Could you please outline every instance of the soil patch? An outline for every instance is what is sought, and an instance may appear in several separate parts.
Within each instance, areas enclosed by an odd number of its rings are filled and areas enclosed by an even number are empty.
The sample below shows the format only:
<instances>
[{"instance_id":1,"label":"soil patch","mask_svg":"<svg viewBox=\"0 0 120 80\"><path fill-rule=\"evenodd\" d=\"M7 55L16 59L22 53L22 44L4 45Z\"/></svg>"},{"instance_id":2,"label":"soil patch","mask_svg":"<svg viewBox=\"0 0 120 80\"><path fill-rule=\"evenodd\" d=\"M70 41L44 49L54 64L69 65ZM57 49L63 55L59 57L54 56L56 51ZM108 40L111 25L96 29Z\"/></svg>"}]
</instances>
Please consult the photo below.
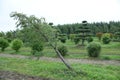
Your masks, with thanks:
<instances>
[{"instance_id":1,"label":"soil patch","mask_svg":"<svg viewBox=\"0 0 120 80\"><path fill-rule=\"evenodd\" d=\"M43 78L32 76L25 75L14 72L6 71L0 71L0 80L50 80L52 79Z\"/></svg>"}]
</instances>

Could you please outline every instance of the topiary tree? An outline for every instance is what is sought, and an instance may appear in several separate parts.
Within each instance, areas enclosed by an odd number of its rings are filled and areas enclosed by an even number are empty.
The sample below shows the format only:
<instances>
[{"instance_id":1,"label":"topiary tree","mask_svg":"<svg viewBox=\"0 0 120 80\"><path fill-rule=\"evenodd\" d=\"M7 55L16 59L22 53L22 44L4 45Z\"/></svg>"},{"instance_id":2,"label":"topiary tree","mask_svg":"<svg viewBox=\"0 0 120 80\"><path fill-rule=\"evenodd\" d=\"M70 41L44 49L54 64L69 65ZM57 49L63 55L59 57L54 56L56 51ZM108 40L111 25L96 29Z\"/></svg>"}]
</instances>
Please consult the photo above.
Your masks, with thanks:
<instances>
[{"instance_id":1,"label":"topiary tree","mask_svg":"<svg viewBox=\"0 0 120 80\"><path fill-rule=\"evenodd\" d=\"M82 45L84 45L85 39L86 41L89 36L90 38L90 30L87 25L87 21L82 21L82 27L81 25L77 31L76 30L77 36L76 37L82 40Z\"/></svg>"},{"instance_id":2,"label":"topiary tree","mask_svg":"<svg viewBox=\"0 0 120 80\"><path fill-rule=\"evenodd\" d=\"M115 36L118 41L120 41L120 32L115 32Z\"/></svg>"},{"instance_id":3,"label":"topiary tree","mask_svg":"<svg viewBox=\"0 0 120 80\"><path fill-rule=\"evenodd\" d=\"M76 35L77 34L70 34L69 37L71 40L72 41L74 41L74 39Z\"/></svg>"},{"instance_id":4,"label":"topiary tree","mask_svg":"<svg viewBox=\"0 0 120 80\"><path fill-rule=\"evenodd\" d=\"M32 47L31 45L32 51L31 50L32 55L34 55L36 54L42 56L42 53L40 52L42 52L44 48L43 47L43 42L39 41L34 41L36 42L32 43Z\"/></svg>"},{"instance_id":5,"label":"topiary tree","mask_svg":"<svg viewBox=\"0 0 120 80\"><path fill-rule=\"evenodd\" d=\"M12 42L12 49L16 51L17 52L18 52L20 48L21 48L23 44L22 40L18 39L14 39Z\"/></svg>"},{"instance_id":6,"label":"topiary tree","mask_svg":"<svg viewBox=\"0 0 120 80\"><path fill-rule=\"evenodd\" d=\"M101 45L97 43L93 42L90 42L92 43L88 44L87 48L88 56L91 57L98 57L100 53L101 49Z\"/></svg>"},{"instance_id":7,"label":"topiary tree","mask_svg":"<svg viewBox=\"0 0 120 80\"><path fill-rule=\"evenodd\" d=\"M75 44L78 44L80 40L80 38L79 37L75 37L74 40Z\"/></svg>"},{"instance_id":8,"label":"topiary tree","mask_svg":"<svg viewBox=\"0 0 120 80\"><path fill-rule=\"evenodd\" d=\"M109 33L104 33L106 34L103 34L102 38L102 42L105 44L109 44L111 40L110 35Z\"/></svg>"},{"instance_id":9,"label":"topiary tree","mask_svg":"<svg viewBox=\"0 0 120 80\"><path fill-rule=\"evenodd\" d=\"M87 39L88 43L92 42L93 40L93 38L92 37L88 37Z\"/></svg>"},{"instance_id":10,"label":"topiary tree","mask_svg":"<svg viewBox=\"0 0 120 80\"><path fill-rule=\"evenodd\" d=\"M58 50L61 54L62 56L66 56L68 51L67 47L63 45L59 46L58 45Z\"/></svg>"},{"instance_id":11,"label":"topiary tree","mask_svg":"<svg viewBox=\"0 0 120 80\"><path fill-rule=\"evenodd\" d=\"M0 45L1 51L5 51L3 50L9 46L9 45L8 41L2 37L0 37Z\"/></svg>"},{"instance_id":12,"label":"topiary tree","mask_svg":"<svg viewBox=\"0 0 120 80\"><path fill-rule=\"evenodd\" d=\"M59 39L62 43L66 43L66 34L59 34Z\"/></svg>"},{"instance_id":13,"label":"topiary tree","mask_svg":"<svg viewBox=\"0 0 120 80\"><path fill-rule=\"evenodd\" d=\"M97 34L96 32L96 38L97 36L100 42L103 34L102 32L98 32Z\"/></svg>"}]
</instances>

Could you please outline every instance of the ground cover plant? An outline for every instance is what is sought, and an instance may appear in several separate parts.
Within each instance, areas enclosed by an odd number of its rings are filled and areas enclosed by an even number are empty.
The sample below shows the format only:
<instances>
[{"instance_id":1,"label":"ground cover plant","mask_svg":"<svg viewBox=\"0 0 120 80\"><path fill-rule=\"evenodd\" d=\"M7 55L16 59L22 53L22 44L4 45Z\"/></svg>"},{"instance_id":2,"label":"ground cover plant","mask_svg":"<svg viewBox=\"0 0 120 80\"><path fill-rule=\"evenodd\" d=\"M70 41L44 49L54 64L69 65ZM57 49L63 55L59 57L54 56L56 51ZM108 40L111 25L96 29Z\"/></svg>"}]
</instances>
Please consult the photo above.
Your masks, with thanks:
<instances>
[{"instance_id":1,"label":"ground cover plant","mask_svg":"<svg viewBox=\"0 0 120 80\"><path fill-rule=\"evenodd\" d=\"M75 74L70 71L63 65L61 64L64 64L60 62L48 61L41 60L39 61L28 59L11 58L0 57L0 70L11 71L23 74L35 76L48 78L58 80L80 80L78 79L87 80L102 80L100 79L105 80L119 80L120 78L119 73L120 75L120 68L119 70L120 65L117 66L113 65L105 65L89 64L74 64L76 63L72 64L72 65L77 72L77 74ZM79 73L81 69L87 74L83 74Z\"/></svg>"}]
</instances>

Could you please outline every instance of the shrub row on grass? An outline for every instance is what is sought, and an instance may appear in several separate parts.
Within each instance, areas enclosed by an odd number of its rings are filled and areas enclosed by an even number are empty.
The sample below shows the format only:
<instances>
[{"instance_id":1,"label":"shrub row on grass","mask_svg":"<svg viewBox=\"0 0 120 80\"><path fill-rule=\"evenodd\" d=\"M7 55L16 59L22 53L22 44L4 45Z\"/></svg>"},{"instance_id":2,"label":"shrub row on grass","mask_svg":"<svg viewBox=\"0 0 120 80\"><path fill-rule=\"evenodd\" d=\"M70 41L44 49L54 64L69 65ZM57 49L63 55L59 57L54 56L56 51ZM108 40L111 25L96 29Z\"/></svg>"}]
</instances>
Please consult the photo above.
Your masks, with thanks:
<instances>
[{"instance_id":1,"label":"shrub row on grass","mask_svg":"<svg viewBox=\"0 0 120 80\"><path fill-rule=\"evenodd\" d=\"M16 51L18 51L22 46L23 42L19 39L16 39L12 41L12 45L11 48ZM8 40L7 40L2 37L0 37L0 45L1 51L4 51L6 47L7 48L9 45L9 44Z\"/></svg>"},{"instance_id":2,"label":"shrub row on grass","mask_svg":"<svg viewBox=\"0 0 120 80\"><path fill-rule=\"evenodd\" d=\"M7 48L9 45L9 44L7 40L2 37L0 37L0 45L1 51L4 51L6 47Z\"/></svg>"}]
</instances>

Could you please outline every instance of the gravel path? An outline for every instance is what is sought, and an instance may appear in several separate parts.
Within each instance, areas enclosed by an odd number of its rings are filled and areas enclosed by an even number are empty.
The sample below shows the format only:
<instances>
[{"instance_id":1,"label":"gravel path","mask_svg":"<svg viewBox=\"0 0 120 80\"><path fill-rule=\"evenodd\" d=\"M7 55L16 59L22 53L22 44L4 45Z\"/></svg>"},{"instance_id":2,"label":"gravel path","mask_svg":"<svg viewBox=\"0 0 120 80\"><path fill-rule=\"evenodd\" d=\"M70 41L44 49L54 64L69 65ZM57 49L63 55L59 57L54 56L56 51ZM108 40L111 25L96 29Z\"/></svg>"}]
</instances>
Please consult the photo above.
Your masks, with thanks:
<instances>
[{"instance_id":1,"label":"gravel path","mask_svg":"<svg viewBox=\"0 0 120 80\"><path fill-rule=\"evenodd\" d=\"M67 59L69 58L65 59L66 61L70 63L74 63L87 64L96 64L109 65L115 65L120 66L120 61L112 60L101 60L87 59ZM9 54L4 54L0 53L0 56L3 57L17 58L19 58L26 59L24 58L28 59L31 57L29 56L18 55L14 54L15 55ZM56 62L60 62L62 61L58 58L44 57L40 57L39 60L53 61ZM36 59L36 57L32 57L32 59Z\"/></svg>"}]
</instances>

